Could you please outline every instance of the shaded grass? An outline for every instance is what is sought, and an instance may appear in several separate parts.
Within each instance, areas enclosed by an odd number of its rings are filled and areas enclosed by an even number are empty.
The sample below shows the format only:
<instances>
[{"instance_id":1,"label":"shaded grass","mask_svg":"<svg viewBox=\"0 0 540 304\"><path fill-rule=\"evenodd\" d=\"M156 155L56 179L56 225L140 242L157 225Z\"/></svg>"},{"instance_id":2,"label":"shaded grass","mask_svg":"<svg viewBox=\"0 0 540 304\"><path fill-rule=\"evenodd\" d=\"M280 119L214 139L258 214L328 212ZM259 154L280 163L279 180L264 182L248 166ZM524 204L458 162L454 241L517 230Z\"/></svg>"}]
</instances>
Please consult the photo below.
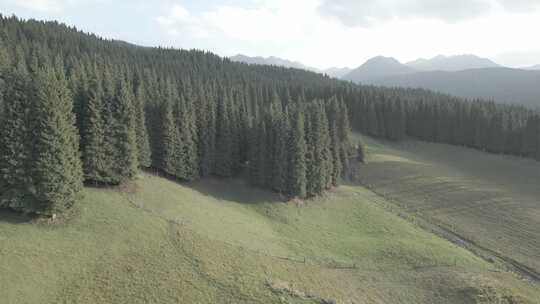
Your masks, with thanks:
<instances>
[{"instance_id":1,"label":"shaded grass","mask_svg":"<svg viewBox=\"0 0 540 304\"><path fill-rule=\"evenodd\" d=\"M360 167L358 176L361 182L402 207L408 212L429 220L502 255L513 259L540 272L540 162L509 156L488 154L470 149L440 144L433 144L410 140L398 143L376 140L367 137L362 140L367 142L369 154L368 164Z\"/></svg>"},{"instance_id":2,"label":"shaded grass","mask_svg":"<svg viewBox=\"0 0 540 304\"><path fill-rule=\"evenodd\" d=\"M85 200L79 204L76 217L61 225L52 225L0 220L0 296L7 303L317 303L317 299L334 300L339 303L474 303L486 287L490 294L517 295L526 303L534 303L540 292L506 273L493 273L491 265L450 243L424 231L381 208L382 198L361 187L344 186L322 198L306 202L303 206L281 202L279 197L267 192L247 187L240 181L207 180L184 186L155 176L145 175L138 180L135 192L121 192L104 189L85 189ZM283 282L295 293L280 293L267 286L269 282ZM351 266L356 268L341 269L337 266Z\"/></svg>"}]
</instances>

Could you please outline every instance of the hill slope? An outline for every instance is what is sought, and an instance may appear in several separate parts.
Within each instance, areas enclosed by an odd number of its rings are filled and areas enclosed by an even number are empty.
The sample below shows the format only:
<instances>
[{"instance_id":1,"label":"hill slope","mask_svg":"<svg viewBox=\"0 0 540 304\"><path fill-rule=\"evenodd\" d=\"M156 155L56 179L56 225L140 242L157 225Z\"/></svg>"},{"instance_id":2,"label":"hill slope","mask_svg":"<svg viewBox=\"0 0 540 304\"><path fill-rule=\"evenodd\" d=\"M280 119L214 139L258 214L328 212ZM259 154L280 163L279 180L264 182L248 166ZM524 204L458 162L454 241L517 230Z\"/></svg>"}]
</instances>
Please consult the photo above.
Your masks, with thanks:
<instances>
[{"instance_id":1,"label":"hill slope","mask_svg":"<svg viewBox=\"0 0 540 304\"><path fill-rule=\"evenodd\" d=\"M540 179L540 162L507 156L489 154L461 147L412 141L392 143L365 138L370 148L370 160L359 172L359 177L363 184L370 185L371 189L389 199L405 210L460 236L460 241L469 240L475 248L487 251L488 255L503 258L521 268L520 264L536 273L540 273L540 208L538 201L540 190L538 183Z\"/></svg>"},{"instance_id":2,"label":"hill slope","mask_svg":"<svg viewBox=\"0 0 540 304\"><path fill-rule=\"evenodd\" d=\"M430 59L419 59L406 63L406 65L420 71L457 71L471 69L500 67L498 64L486 58L482 58L474 55L469 55L447 56L440 55Z\"/></svg>"},{"instance_id":3,"label":"hill slope","mask_svg":"<svg viewBox=\"0 0 540 304\"><path fill-rule=\"evenodd\" d=\"M540 71L529 71L517 69L503 68L489 68L487 69L476 69L454 72L443 72L439 71L425 72L403 75L396 75L383 78L372 79L367 83L384 86L391 86L417 88L423 88L453 95L465 98L477 98L492 99L498 102L523 104L531 106L540 106Z\"/></svg>"},{"instance_id":4,"label":"hill slope","mask_svg":"<svg viewBox=\"0 0 540 304\"><path fill-rule=\"evenodd\" d=\"M184 186L146 174L135 186L125 191L88 189L75 217L67 223L53 226L28 222L18 216L2 213L0 220L0 293L8 303L235 303L320 303L332 301L339 303L474 303L482 297L502 297L532 303L539 293L511 275L491 272L491 266L464 250L418 228L383 209L384 200L361 187L344 186L326 197L300 205L279 203L277 196L249 188L238 182L206 181Z\"/></svg>"}]
</instances>

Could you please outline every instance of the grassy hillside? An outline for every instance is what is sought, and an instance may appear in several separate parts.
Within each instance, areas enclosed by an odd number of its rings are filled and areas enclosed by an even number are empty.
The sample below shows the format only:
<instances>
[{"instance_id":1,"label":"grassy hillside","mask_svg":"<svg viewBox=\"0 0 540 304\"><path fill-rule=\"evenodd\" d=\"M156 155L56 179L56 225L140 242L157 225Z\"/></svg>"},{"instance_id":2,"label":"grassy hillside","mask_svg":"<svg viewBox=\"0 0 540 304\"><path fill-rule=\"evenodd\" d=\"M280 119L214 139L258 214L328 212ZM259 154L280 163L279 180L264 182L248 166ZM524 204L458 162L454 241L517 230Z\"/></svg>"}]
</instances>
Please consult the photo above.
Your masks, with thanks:
<instances>
[{"instance_id":1,"label":"grassy hillside","mask_svg":"<svg viewBox=\"0 0 540 304\"><path fill-rule=\"evenodd\" d=\"M540 291L510 274L493 272L493 266L448 242L422 230L379 207L385 203L380 197L361 187L344 186L323 198L305 203L282 203L273 194L249 188L238 182L206 181L184 186L152 175L144 175L135 184L120 190L86 189L84 200L68 222L53 224L31 221L3 211L0 218L0 294L5 303L326 303L458 303L480 303L497 299L534 303L540 296Z\"/></svg>"},{"instance_id":2,"label":"grassy hillside","mask_svg":"<svg viewBox=\"0 0 540 304\"><path fill-rule=\"evenodd\" d=\"M449 230L497 255L508 258L511 263L520 263L536 272L540 272L540 162L508 156L489 154L461 147L412 141L393 143L365 138L369 148L369 162L360 169L359 177L363 184L369 185L371 189L396 203L407 211Z\"/></svg>"}]
</instances>

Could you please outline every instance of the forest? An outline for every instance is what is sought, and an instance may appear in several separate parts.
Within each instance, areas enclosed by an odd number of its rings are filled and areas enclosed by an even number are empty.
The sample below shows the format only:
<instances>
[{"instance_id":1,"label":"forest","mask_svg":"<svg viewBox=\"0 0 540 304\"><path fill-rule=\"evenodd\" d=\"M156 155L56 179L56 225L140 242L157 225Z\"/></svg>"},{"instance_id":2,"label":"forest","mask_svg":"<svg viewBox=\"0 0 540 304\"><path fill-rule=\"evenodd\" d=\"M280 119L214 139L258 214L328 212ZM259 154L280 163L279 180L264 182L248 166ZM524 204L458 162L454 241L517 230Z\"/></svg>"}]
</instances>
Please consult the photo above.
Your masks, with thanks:
<instances>
[{"instance_id":1,"label":"forest","mask_svg":"<svg viewBox=\"0 0 540 304\"><path fill-rule=\"evenodd\" d=\"M0 206L28 213L55 214L70 208L79 198L83 185L117 185L134 178L140 169L152 169L180 181L191 181L209 176L226 178L244 176L255 186L275 191L289 197L306 198L316 196L339 184L351 160L356 158L357 149L350 144L349 136L350 128L371 136L395 140L411 137L426 141L461 145L487 151L540 159L540 113L523 107L498 104L480 100L470 101L423 90L362 86L302 70L236 63L204 51L141 47L118 41L107 40L55 22L26 21L13 17L0 17Z\"/></svg>"}]
</instances>

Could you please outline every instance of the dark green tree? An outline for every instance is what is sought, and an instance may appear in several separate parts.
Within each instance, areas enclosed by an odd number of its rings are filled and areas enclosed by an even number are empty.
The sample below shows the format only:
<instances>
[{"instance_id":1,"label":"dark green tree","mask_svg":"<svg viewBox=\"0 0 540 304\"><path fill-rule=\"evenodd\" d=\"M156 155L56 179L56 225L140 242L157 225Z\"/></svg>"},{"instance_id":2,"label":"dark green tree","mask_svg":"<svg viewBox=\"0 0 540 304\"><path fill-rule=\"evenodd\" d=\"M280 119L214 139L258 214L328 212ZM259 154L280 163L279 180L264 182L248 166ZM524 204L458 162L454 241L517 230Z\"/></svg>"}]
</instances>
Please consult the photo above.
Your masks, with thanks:
<instances>
[{"instance_id":1,"label":"dark green tree","mask_svg":"<svg viewBox=\"0 0 540 304\"><path fill-rule=\"evenodd\" d=\"M215 174L222 177L231 177L233 174L233 136L231 128L231 114L229 96L229 92L225 91L220 94L220 99L218 104L217 121L216 128L217 132L216 141Z\"/></svg>"},{"instance_id":2,"label":"dark green tree","mask_svg":"<svg viewBox=\"0 0 540 304\"><path fill-rule=\"evenodd\" d=\"M294 197L305 198L307 195L307 180L306 173L307 169L306 160L307 146L306 148L304 115L301 109L293 109L293 116L291 124L291 131L289 139L289 159L288 178L289 194Z\"/></svg>"},{"instance_id":3,"label":"dark green tree","mask_svg":"<svg viewBox=\"0 0 540 304\"><path fill-rule=\"evenodd\" d=\"M62 70L58 71L48 68L38 73L35 118L36 122L34 171L36 194L36 198L42 207L41 211L46 214L53 214L61 212L72 206L81 195L83 178L83 174L79 151L79 142L72 105L72 97Z\"/></svg>"},{"instance_id":4,"label":"dark green tree","mask_svg":"<svg viewBox=\"0 0 540 304\"><path fill-rule=\"evenodd\" d=\"M102 116L103 112L103 90L96 70L90 77L89 87L87 94L87 99L80 110L81 122L81 142L82 160L84 176L86 180L96 182L107 182L106 174L105 153L104 146L105 142L104 121Z\"/></svg>"},{"instance_id":5,"label":"dark green tree","mask_svg":"<svg viewBox=\"0 0 540 304\"><path fill-rule=\"evenodd\" d=\"M133 103L135 98L134 97L133 90L130 85L125 79L121 78L117 83L115 101L113 112L114 118L116 122L114 135L116 140L115 145L116 152L115 168L121 182L131 179L137 174L139 164L138 163L137 141L135 129L135 112Z\"/></svg>"},{"instance_id":6,"label":"dark green tree","mask_svg":"<svg viewBox=\"0 0 540 304\"><path fill-rule=\"evenodd\" d=\"M37 207L32 205L35 193L32 176L29 172L33 164L32 145L34 116L33 109L34 89L31 85L31 80L26 68L20 66L14 70L5 74L6 85L3 109L3 118L0 122L0 205L27 212L35 212Z\"/></svg>"},{"instance_id":7,"label":"dark green tree","mask_svg":"<svg viewBox=\"0 0 540 304\"><path fill-rule=\"evenodd\" d=\"M161 108L160 123L161 121L160 144L160 160L159 167L168 174L175 175L178 171L180 167L179 158L180 153L179 148L180 137L175 119L173 115L173 107L172 103L176 100L176 94L174 88L169 85L167 99L162 103Z\"/></svg>"},{"instance_id":8,"label":"dark green tree","mask_svg":"<svg viewBox=\"0 0 540 304\"><path fill-rule=\"evenodd\" d=\"M135 98L135 130L137 143L138 161L139 166L143 168L147 168L151 167L151 151L146 119L145 108L147 97L146 91L144 85L144 83L140 82L137 88Z\"/></svg>"}]
</instances>

